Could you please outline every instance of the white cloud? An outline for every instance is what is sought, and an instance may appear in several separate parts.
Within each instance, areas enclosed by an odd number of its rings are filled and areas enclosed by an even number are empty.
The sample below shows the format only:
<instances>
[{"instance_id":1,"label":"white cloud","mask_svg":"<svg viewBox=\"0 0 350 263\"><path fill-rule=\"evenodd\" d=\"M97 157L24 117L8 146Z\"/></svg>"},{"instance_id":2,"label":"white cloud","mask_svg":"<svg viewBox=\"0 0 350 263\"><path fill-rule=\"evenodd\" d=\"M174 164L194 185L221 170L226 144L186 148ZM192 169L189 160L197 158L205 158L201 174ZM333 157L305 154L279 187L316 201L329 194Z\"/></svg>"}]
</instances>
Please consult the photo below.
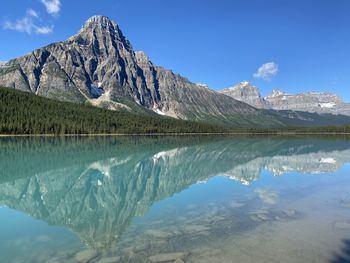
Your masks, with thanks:
<instances>
[{"instance_id":1,"label":"white cloud","mask_svg":"<svg viewBox=\"0 0 350 263\"><path fill-rule=\"evenodd\" d=\"M272 62L270 62L263 64L257 71L257 72L253 74L253 77L259 79L261 79L266 81L270 81L272 77L276 76L278 72L278 66L276 63Z\"/></svg>"},{"instance_id":2,"label":"white cloud","mask_svg":"<svg viewBox=\"0 0 350 263\"><path fill-rule=\"evenodd\" d=\"M52 15L57 15L59 13L61 5L60 0L41 0L42 4L44 4L47 12Z\"/></svg>"},{"instance_id":3,"label":"white cloud","mask_svg":"<svg viewBox=\"0 0 350 263\"><path fill-rule=\"evenodd\" d=\"M16 21L17 22L6 21L3 28L13 30L20 32L25 32L29 34L31 33L33 28L32 29L33 22L31 18L27 16L23 18Z\"/></svg>"},{"instance_id":4,"label":"white cloud","mask_svg":"<svg viewBox=\"0 0 350 263\"><path fill-rule=\"evenodd\" d=\"M53 32L53 26L43 26L39 27L35 26L35 33L40 34L49 34Z\"/></svg>"},{"instance_id":5,"label":"white cloud","mask_svg":"<svg viewBox=\"0 0 350 263\"><path fill-rule=\"evenodd\" d=\"M36 25L34 19L38 19L39 18L38 14L35 10L31 9L28 9L25 16L23 18L19 19L15 22L7 21L3 24L5 29L13 30L30 34L34 32L34 33L39 34L48 34L53 32L53 26L46 26L48 25L40 26Z\"/></svg>"},{"instance_id":6,"label":"white cloud","mask_svg":"<svg viewBox=\"0 0 350 263\"><path fill-rule=\"evenodd\" d=\"M38 13L34 10L30 8L28 9L27 10L27 15L33 17L38 18Z\"/></svg>"}]
</instances>

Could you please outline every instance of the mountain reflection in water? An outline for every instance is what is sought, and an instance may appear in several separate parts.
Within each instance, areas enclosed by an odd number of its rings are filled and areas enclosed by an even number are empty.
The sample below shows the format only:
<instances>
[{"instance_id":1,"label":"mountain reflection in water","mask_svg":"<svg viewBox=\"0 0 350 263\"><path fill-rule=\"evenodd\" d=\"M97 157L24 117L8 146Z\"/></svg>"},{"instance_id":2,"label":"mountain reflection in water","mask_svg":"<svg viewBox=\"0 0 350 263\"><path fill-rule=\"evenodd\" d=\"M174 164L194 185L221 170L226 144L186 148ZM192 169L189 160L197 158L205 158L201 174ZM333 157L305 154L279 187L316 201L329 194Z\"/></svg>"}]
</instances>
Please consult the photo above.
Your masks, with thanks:
<instances>
[{"instance_id":1,"label":"mountain reflection in water","mask_svg":"<svg viewBox=\"0 0 350 263\"><path fill-rule=\"evenodd\" d=\"M171 196L199 182L204 182L214 176L224 176L246 185L258 179L263 170L267 170L277 177L289 172L299 172L313 174L334 172L344 164L350 162L350 142L341 140L333 140L330 144L328 140L295 138L291 139L276 138L180 137L99 137L97 138L9 138L0 140L0 204L22 212L53 225L63 226L70 229L92 248L109 248L125 232L133 217L144 215L155 202ZM267 202L273 202L274 197L262 191L258 193L261 198L267 198Z\"/></svg>"}]
</instances>

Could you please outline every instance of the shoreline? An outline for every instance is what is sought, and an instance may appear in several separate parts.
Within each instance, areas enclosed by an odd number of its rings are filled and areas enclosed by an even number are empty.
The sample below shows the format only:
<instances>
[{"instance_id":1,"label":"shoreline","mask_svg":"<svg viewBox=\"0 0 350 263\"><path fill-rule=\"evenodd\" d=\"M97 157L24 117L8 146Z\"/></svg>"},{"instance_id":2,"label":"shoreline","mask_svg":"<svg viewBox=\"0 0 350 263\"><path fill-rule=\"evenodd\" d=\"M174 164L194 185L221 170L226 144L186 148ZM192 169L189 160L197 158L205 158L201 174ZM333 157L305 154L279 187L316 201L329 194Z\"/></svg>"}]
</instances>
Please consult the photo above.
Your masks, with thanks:
<instances>
[{"instance_id":1,"label":"shoreline","mask_svg":"<svg viewBox=\"0 0 350 263\"><path fill-rule=\"evenodd\" d=\"M100 134L0 134L0 138L13 137L89 137L118 136L197 136L220 135L226 135L224 136L231 135L245 135L278 136L302 135L332 135L336 136L341 135L350 135L350 133L330 132L309 132L311 133L303 132L275 132L277 133L271 132L272 133L264 132L258 133L236 132L231 133L129 133L131 134L126 133L122 133Z\"/></svg>"}]
</instances>

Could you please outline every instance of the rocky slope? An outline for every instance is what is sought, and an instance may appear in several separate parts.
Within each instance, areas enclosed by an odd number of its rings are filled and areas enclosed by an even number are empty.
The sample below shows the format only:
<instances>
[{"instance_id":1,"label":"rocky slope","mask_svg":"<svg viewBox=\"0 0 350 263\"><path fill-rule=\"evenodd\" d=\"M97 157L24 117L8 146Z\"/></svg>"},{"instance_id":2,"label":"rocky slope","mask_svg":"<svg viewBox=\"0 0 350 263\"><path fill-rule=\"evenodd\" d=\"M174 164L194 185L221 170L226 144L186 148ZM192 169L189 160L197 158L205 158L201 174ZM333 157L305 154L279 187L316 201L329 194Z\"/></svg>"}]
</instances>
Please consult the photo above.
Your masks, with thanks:
<instances>
[{"instance_id":1,"label":"rocky slope","mask_svg":"<svg viewBox=\"0 0 350 263\"><path fill-rule=\"evenodd\" d=\"M103 16L94 16L88 20L78 33L65 41L52 44L34 51L22 57L9 61L0 68L0 86L13 88L33 93L37 95L61 100L82 103L88 103L113 110L127 110L131 111L141 107L147 111L177 118L203 121L223 125L253 127L279 127L289 125L291 119L293 124L302 126L317 125L319 116L312 116L304 117L299 114L280 114L258 109L224 94L211 90L207 86L200 84L195 84L183 77L161 67L154 65L143 51L134 52L130 43L123 34L117 24ZM342 120L335 120L326 115L321 123L334 124L342 124L349 123L350 119ZM255 105L254 99L251 103Z\"/></svg>"},{"instance_id":2,"label":"rocky slope","mask_svg":"<svg viewBox=\"0 0 350 263\"><path fill-rule=\"evenodd\" d=\"M278 110L294 110L310 112L323 113L340 114L350 116L350 103L344 103L342 99L337 95L332 93L310 92L298 94L290 94L283 92L279 90L273 90L271 94L264 98L267 108Z\"/></svg>"},{"instance_id":3,"label":"rocky slope","mask_svg":"<svg viewBox=\"0 0 350 263\"><path fill-rule=\"evenodd\" d=\"M329 113L330 114L338 114L350 116L350 103L344 103L340 97L332 93L309 92L298 94L289 94L279 90L273 90L267 97L262 97L258 88L245 81L231 87L223 90L220 92L235 99L246 103L254 107L261 109L286 110L307 112L323 114Z\"/></svg>"},{"instance_id":4,"label":"rocky slope","mask_svg":"<svg viewBox=\"0 0 350 263\"><path fill-rule=\"evenodd\" d=\"M231 97L237 100L244 102L257 108L266 108L264 99L261 97L259 89L255 86L250 85L248 81L244 81L234 86L221 91L221 93L222 93Z\"/></svg>"},{"instance_id":5,"label":"rocky slope","mask_svg":"<svg viewBox=\"0 0 350 263\"><path fill-rule=\"evenodd\" d=\"M131 108L127 105L122 105L125 100L142 106L159 114L184 119L201 120L210 118L214 121L232 123L248 123L254 123L252 116L256 116L259 123L261 118L271 125L282 125L271 116L248 105L191 82L187 79L164 68L153 65L144 52L134 52L130 43L125 37L116 23L103 16L94 16L88 20L79 32L65 41L53 44L36 50L31 53L20 58L9 61L0 70L0 85L34 93L38 95L63 100L77 102L91 102L94 106L103 105L111 109L126 108Z\"/></svg>"}]
</instances>

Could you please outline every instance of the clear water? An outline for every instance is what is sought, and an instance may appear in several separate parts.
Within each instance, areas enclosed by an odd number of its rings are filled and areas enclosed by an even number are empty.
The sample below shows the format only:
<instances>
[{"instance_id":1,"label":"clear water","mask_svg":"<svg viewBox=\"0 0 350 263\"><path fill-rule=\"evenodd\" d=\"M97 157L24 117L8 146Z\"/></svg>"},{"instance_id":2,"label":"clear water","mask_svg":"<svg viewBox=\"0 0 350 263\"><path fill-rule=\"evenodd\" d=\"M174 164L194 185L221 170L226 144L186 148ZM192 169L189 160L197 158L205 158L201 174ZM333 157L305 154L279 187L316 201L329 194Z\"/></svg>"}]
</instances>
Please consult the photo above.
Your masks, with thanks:
<instances>
[{"instance_id":1,"label":"clear water","mask_svg":"<svg viewBox=\"0 0 350 263\"><path fill-rule=\"evenodd\" d=\"M92 263L137 262L350 262L350 141L340 138L316 139L309 138L181 137L96 137L92 138L1 138L0 144L0 262L87 262Z\"/></svg>"}]
</instances>

